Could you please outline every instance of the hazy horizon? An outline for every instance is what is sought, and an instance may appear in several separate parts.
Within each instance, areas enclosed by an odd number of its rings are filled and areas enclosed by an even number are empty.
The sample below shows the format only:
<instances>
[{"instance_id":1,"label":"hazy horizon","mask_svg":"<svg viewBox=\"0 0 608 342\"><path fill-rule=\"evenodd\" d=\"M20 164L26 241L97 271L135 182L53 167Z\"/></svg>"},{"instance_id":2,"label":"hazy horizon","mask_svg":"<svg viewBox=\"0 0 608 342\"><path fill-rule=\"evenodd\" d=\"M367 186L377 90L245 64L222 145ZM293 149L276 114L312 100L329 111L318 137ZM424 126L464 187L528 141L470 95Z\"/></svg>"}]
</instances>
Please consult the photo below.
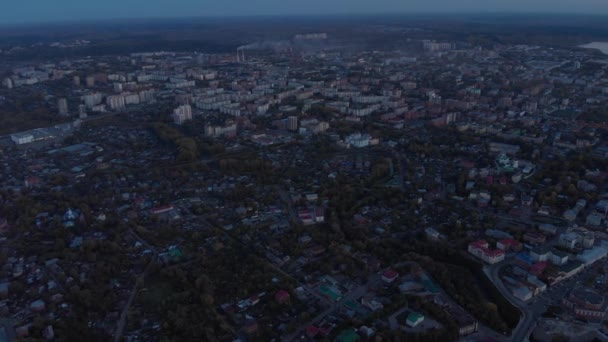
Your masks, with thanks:
<instances>
[{"instance_id":1,"label":"hazy horizon","mask_svg":"<svg viewBox=\"0 0 608 342\"><path fill-rule=\"evenodd\" d=\"M34 0L30 1L10 1L0 6L0 24L21 24L70 21L83 21L117 19L132 19L201 17L289 16L387 14L409 14L424 13L433 14L485 13L492 14L506 13L513 14L583 14L608 15L608 0L515 0L490 3L486 0L463 0L456 2L449 0L377 0L373 2L358 0L312 0L294 3L283 0L259 0L254 2L242 0L227 0L222 2L203 0L174 0L170 2L161 0L108 0L101 2L65 0Z\"/></svg>"}]
</instances>

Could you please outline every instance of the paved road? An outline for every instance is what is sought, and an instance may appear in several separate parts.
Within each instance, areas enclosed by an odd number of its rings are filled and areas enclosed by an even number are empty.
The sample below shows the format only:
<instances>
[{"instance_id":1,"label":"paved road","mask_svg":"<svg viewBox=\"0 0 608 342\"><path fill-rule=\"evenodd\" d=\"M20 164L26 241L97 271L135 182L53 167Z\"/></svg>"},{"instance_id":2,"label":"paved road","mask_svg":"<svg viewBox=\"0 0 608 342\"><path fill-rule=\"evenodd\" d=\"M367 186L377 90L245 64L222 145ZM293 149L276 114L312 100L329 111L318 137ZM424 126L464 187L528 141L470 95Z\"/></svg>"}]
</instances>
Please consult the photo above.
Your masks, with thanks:
<instances>
[{"instance_id":1,"label":"paved road","mask_svg":"<svg viewBox=\"0 0 608 342\"><path fill-rule=\"evenodd\" d=\"M138 291L137 288L137 276L134 285L131 291L128 299L121 313L121 315L116 327L113 341L117 342L121 340L123 334L127 319L128 313ZM126 232L133 237L143 245L154 253L154 258L158 258L158 252L156 248L150 244L131 229ZM146 267L140 276L145 277L148 273L152 265L153 261L146 266Z\"/></svg>"},{"instance_id":2,"label":"paved road","mask_svg":"<svg viewBox=\"0 0 608 342\"><path fill-rule=\"evenodd\" d=\"M499 277L499 272L501 268L514 262L512 261L507 261L491 266L484 267L484 271L502 294L506 298L515 306L521 310L522 316L517 326L512 332L510 340L516 342L527 341L530 335L534 329L537 321L546 310L549 305L560 302L568 293L574 287L580 282L590 278L590 270L595 267L587 268L580 273L555 285L550 287L545 291L537 296L526 302L520 300L514 297L511 291L507 288Z\"/></svg>"},{"instance_id":3,"label":"paved road","mask_svg":"<svg viewBox=\"0 0 608 342\"><path fill-rule=\"evenodd\" d=\"M119 342L122 337L127 318L128 312L132 304L137 293L137 284L135 284L132 289L127 302L123 309L121 314L120 319L117 324L116 330L114 334L113 342Z\"/></svg>"},{"instance_id":4,"label":"paved road","mask_svg":"<svg viewBox=\"0 0 608 342\"><path fill-rule=\"evenodd\" d=\"M514 297L511 291L507 288L499 277L499 270L511 262L503 262L491 268L487 267L483 267L486 274L492 281L505 298L507 298L514 306L519 308L522 313L522 316L519 321L518 324L512 332L510 340L513 341L527 341L530 333L536 321L545 310L544 303L545 302L539 301L531 305Z\"/></svg>"}]
</instances>

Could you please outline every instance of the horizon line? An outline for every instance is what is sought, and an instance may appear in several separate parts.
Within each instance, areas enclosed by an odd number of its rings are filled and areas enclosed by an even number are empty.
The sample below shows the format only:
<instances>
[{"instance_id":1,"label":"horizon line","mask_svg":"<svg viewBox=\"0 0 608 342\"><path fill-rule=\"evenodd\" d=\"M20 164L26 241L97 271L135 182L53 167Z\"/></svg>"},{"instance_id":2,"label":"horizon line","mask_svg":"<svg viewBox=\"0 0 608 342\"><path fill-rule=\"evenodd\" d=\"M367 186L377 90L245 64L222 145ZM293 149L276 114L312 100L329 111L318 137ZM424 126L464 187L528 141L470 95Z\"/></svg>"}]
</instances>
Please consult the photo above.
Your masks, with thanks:
<instances>
[{"instance_id":1,"label":"horizon line","mask_svg":"<svg viewBox=\"0 0 608 342\"><path fill-rule=\"evenodd\" d=\"M590 12L565 12L557 11L553 12L527 11L446 11L411 11L409 12L350 12L322 13L318 14L314 13L308 13L298 14L294 13L278 14L269 14L223 15L223 14L199 16L186 15L182 16L146 16L94 18L74 19L40 20L0 23L0 28L8 28L12 27L19 28L37 26L71 24L95 24L126 21L162 21L185 20L220 20L249 19L282 19L305 18L339 18L343 19L352 18L374 17L378 18L385 17L391 17L395 18L421 15L426 16L471 16L478 15L501 16L543 16L556 15L562 17L608 17L608 12L604 13Z\"/></svg>"}]
</instances>

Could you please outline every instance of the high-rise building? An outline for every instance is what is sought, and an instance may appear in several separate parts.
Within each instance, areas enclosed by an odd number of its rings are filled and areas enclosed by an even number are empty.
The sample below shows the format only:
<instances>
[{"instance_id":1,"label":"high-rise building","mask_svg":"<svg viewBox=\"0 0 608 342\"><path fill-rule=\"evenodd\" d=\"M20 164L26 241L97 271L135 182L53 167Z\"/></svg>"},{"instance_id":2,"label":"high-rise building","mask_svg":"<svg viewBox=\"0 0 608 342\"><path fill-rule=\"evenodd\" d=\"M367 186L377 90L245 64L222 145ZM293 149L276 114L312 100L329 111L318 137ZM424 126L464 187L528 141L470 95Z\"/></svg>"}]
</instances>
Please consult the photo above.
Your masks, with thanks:
<instances>
[{"instance_id":1,"label":"high-rise building","mask_svg":"<svg viewBox=\"0 0 608 342\"><path fill-rule=\"evenodd\" d=\"M121 95L115 95L113 96L108 96L106 99L106 104L111 108L109 109L114 110L116 111L124 109L126 104L125 103L125 97Z\"/></svg>"},{"instance_id":2,"label":"high-rise building","mask_svg":"<svg viewBox=\"0 0 608 342\"><path fill-rule=\"evenodd\" d=\"M79 76L74 76L73 78L73 82L74 86L79 87L81 85L81 81Z\"/></svg>"},{"instance_id":3,"label":"high-rise building","mask_svg":"<svg viewBox=\"0 0 608 342\"><path fill-rule=\"evenodd\" d=\"M2 83L3 83L4 86L9 89L12 89L14 85L13 80L10 78L5 78Z\"/></svg>"},{"instance_id":4,"label":"high-rise building","mask_svg":"<svg viewBox=\"0 0 608 342\"><path fill-rule=\"evenodd\" d=\"M101 104L101 103L103 99L103 95L100 93L95 93L91 94L83 95L82 99L87 107L91 108L97 105Z\"/></svg>"},{"instance_id":5,"label":"high-rise building","mask_svg":"<svg viewBox=\"0 0 608 342\"><path fill-rule=\"evenodd\" d=\"M173 121L177 124L181 124L185 122L185 121L192 120L192 110L190 105L182 105L175 109L172 115Z\"/></svg>"},{"instance_id":6,"label":"high-rise building","mask_svg":"<svg viewBox=\"0 0 608 342\"><path fill-rule=\"evenodd\" d=\"M428 41L428 40L423 42L423 47L425 51L435 52L442 51L448 51L454 49L454 44L450 43L440 43L433 41Z\"/></svg>"},{"instance_id":7,"label":"high-rise building","mask_svg":"<svg viewBox=\"0 0 608 342\"><path fill-rule=\"evenodd\" d=\"M93 76L90 76L86 77L86 86L89 87L94 87L95 85L95 77Z\"/></svg>"},{"instance_id":8,"label":"high-rise building","mask_svg":"<svg viewBox=\"0 0 608 342\"><path fill-rule=\"evenodd\" d=\"M61 98L59 99L58 100L58 111L59 115L64 116L70 115L69 114L67 101L65 98Z\"/></svg>"},{"instance_id":9,"label":"high-rise building","mask_svg":"<svg viewBox=\"0 0 608 342\"><path fill-rule=\"evenodd\" d=\"M140 103L140 98L138 94L136 93L127 93L125 94L124 95L125 101L125 105L129 105L133 104L136 105Z\"/></svg>"},{"instance_id":10,"label":"high-rise building","mask_svg":"<svg viewBox=\"0 0 608 342\"><path fill-rule=\"evenodd\" d=\"M288 129L292 131L296 131L298 128L298 117L296 116L289 116L288 119Z\"/></svg>"},{"instance_id":11,"label":"high-rise building","mask_svg":"<svg viewBox=\"0 0 608 342\"><path fill-rule=\"evenodd\" d=\"M81 118L82 119L87 117L87 109L86 105L82 105L82 104L78 106L79 112L79 118Z\"/></svg>"},{"instance_id":12,"label":"high-rise building","mask_svg":"<svg viewBox=\"0 0 608 342\"><path fill-rule=\"evenodd\" d=\"M150 102L154 100L155 98L155 94L154 90L143 90L139 92L140 103Z\"/></svg>"}]
</instances>

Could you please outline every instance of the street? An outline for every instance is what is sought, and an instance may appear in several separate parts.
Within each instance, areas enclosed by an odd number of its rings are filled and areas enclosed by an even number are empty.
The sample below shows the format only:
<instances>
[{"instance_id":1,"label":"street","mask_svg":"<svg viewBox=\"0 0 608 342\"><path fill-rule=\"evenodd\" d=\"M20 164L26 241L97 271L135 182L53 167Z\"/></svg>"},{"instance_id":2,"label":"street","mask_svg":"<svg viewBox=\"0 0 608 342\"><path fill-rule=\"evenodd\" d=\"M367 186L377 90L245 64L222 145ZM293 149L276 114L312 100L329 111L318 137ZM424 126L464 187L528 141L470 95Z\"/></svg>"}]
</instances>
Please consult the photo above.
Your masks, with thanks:
<instances>
[{"instance_id":1,"label":"street","mask_svg":"<svg viewBox=\"0 0 608 342\"><path fill-rule=\"evenodd\" d=\"M594 268L585 268L582 272L567 279L553 286L546 288L548 289L527 302L522 301L514 297L509 289L507 288L499 277L499 270L503 267L513 263L511 260L490 266L485 266L484 271L502 294L506 298L515 306L521 310L522 316L517 326L512 332L510 340L515 342L522 341L527 341L535 326L537 321L550 305L560 302L579 281L583 281L590 277L589 271Z\"/></svg>"}]
</instances>

